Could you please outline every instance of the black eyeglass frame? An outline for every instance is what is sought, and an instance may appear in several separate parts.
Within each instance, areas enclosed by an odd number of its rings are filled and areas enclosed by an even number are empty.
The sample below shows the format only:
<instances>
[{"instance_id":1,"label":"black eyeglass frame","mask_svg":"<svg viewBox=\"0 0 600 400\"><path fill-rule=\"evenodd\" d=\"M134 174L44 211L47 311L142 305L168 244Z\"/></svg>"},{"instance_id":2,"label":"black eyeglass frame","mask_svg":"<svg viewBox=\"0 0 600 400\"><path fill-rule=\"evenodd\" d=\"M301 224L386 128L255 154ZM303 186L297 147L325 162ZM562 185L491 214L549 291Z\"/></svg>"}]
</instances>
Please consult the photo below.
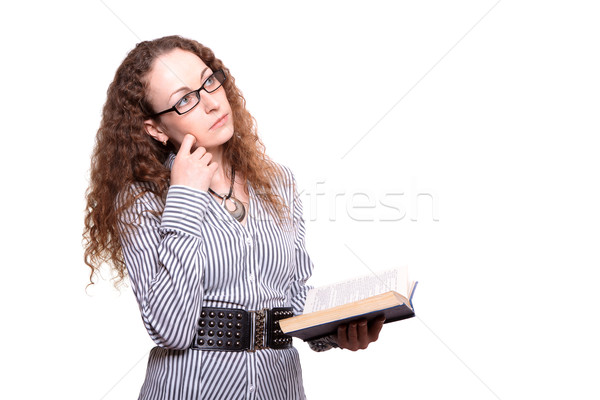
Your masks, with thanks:
<instances>
[{"instance_id":1,"label":"black eyeglass frame","mask_svg":"<svg viewBox=\"0 0 600 400\"><path fill-rule=\"evenodd\" d=\"M183 96L170 108L160 112L150 115L150 118L155 118L166 113L175 111L178 115L182 115L189 112L193 109L199 104L201 99L200 95L200 91L203 90L208 93L212 93L221 88L226 79L226 75L222 69L221 69L214 72L208 77L199 89L189 92ZM177 105L185 98L191 94L195 94L198 101L195 105L188 110L181 112L177 109ZM213 77L219 81L220 85L216 88L210 91L204 87L207 81ZM222 75L222 80L218 79L216 76L217 74Z\"/></svg>"}]
</instances>

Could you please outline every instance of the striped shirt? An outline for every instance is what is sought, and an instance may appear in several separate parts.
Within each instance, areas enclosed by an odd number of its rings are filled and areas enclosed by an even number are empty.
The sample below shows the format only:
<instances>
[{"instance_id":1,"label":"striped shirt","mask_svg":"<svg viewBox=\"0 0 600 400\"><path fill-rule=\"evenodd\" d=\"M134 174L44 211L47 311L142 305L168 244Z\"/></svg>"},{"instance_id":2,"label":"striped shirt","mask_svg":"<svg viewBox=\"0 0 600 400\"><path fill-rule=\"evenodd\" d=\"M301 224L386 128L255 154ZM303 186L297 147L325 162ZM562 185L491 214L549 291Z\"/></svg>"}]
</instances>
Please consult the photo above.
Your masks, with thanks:
<instances>
[{"instance_id":1,"label":"striped shirt","mask_svg":"<svg viewBox=\"0 0 600 400\"><path fill-rule=\"evenodd\" d=\"M123 254L133 290L139 305L143 322L151 338L158 345L150 351L145 380L138 399L228 399L305 399L298 353L294 347L282 350L265 349L254 352L201 351L188 349L194 338L197 320L202 307L242 308L248 310L278 307L293 307L295 315L302 312L313 265L305 247L305 232L301 201L295 188L295 179L289 167L280 166L284 172L285 182L278 181L276 191L290 208L293 224L281 226L270 216L250 184L248 214L245 226L238 222L208 192L181 185L170 186L166 199L144 193L124 215L123 220L131 224L127 231L121 223ZM319 344L310 346L317 351L326 350L331 346ZM170 168L176 155L172 154L165 164Z\"/></svg>"}]
</instances>

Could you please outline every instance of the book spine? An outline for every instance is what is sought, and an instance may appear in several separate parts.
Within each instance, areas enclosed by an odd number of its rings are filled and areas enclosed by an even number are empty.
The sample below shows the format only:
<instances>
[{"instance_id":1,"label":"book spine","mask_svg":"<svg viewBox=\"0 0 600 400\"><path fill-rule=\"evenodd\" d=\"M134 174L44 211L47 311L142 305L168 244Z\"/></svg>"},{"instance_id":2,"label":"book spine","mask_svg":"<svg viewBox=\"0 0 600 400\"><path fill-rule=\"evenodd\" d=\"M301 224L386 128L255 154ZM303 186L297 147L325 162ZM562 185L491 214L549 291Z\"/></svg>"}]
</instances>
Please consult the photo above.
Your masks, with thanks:
<instances>
[{"instance_id":1,"label":"book spine","mask_svg":"<svg viewBox=\"0 0 600 400\"><path fill-rule=\"evenodd\" d=\"M412 309L408 308L408 306L403 303L402 305L386 309L379 310L338 320L332 321L298 330L295 331L285 332L289 335L297 337L305 341L315 339L337 333L337 327L341 324L347 323L364 318L368 320L373 319L380 315L384 315L386 319L385 323L387 323L414 317L415 315Z\"/></svg>"},{"instance_id":2,"label":"book spine","mask_svg":"<svg viewBox=\"0 0 600 400\"><path fill-rule=\"evenodd\" d=\"M415 310L413 304L412 299L414 295L414 293L418 284L418 281L415 281L415 283L413 287L412 293L410 295L409 301L411 309Z\"/></svg>"}]
</instances>

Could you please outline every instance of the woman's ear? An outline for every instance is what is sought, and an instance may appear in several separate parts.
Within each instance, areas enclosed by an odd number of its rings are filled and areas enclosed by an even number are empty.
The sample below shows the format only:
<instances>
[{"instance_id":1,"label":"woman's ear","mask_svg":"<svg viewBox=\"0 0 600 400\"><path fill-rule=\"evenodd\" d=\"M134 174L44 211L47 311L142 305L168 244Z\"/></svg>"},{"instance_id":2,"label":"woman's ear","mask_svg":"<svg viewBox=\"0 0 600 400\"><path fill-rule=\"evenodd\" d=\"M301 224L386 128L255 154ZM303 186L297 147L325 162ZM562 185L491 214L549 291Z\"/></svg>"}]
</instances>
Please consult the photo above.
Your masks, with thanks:
<instances>
[{"instance_id":1,"label":"woman's ear","mask_svg":"<svg viewBox=\"0 0 600 400\"><path fill-rule=\"evenodd\" d=\"M146 133L156 140L164 144L169 138L164 131L156 121L152 119L144 120L144 128Z\"/></svg>"}]
</instances>

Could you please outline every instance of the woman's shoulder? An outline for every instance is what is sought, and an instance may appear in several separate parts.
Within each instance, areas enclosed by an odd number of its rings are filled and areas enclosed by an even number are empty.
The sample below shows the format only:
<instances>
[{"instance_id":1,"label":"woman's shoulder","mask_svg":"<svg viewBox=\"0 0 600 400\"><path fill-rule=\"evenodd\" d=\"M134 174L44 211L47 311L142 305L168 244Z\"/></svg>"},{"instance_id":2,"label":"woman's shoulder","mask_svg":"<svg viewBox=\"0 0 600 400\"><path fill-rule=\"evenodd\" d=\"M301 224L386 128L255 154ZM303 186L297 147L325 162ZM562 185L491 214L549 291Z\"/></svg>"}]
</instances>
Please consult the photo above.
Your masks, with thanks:
<instances>
[{"instance_id":1,"label":"woman's shoulder","mask_svg":"<svg viewBox=\"0 0 600 400\"><path fill-rule=\"evenodd\" d=\"M288 184L294 182L295 178L292 168L286 164L278 162L274 160L267 160L267 162L273 170L273 174L275 178L278 182L282 183L286 183Z\"/></svg>"},{"instance_id":2,"label":"woman's shoulder","mask_svg":"<svg viewBox=\"0 0 600 400\"><path fill-rule=\"evenodd\" d=\"M158 190L154 184L147 182L143 182L135 181L119 192L115 200L117 207L134 208L142 206L146 208L157 209L164 207L165 197L166 196L157 194Z\"/></svg>"},{"instance_id":3,"label":"woman's shoulder","mask_svg":"<svg viewBox=\"0 0 600 400\"><path fill-rule=\"evenodd\" d=\"M277 186L281 188L285 191L291 191L292 194L295 189L296 183L295 175L291 167L285 164L270 160L269 162L273 170L273 179Z\"/></svg>"}]
</instances>

